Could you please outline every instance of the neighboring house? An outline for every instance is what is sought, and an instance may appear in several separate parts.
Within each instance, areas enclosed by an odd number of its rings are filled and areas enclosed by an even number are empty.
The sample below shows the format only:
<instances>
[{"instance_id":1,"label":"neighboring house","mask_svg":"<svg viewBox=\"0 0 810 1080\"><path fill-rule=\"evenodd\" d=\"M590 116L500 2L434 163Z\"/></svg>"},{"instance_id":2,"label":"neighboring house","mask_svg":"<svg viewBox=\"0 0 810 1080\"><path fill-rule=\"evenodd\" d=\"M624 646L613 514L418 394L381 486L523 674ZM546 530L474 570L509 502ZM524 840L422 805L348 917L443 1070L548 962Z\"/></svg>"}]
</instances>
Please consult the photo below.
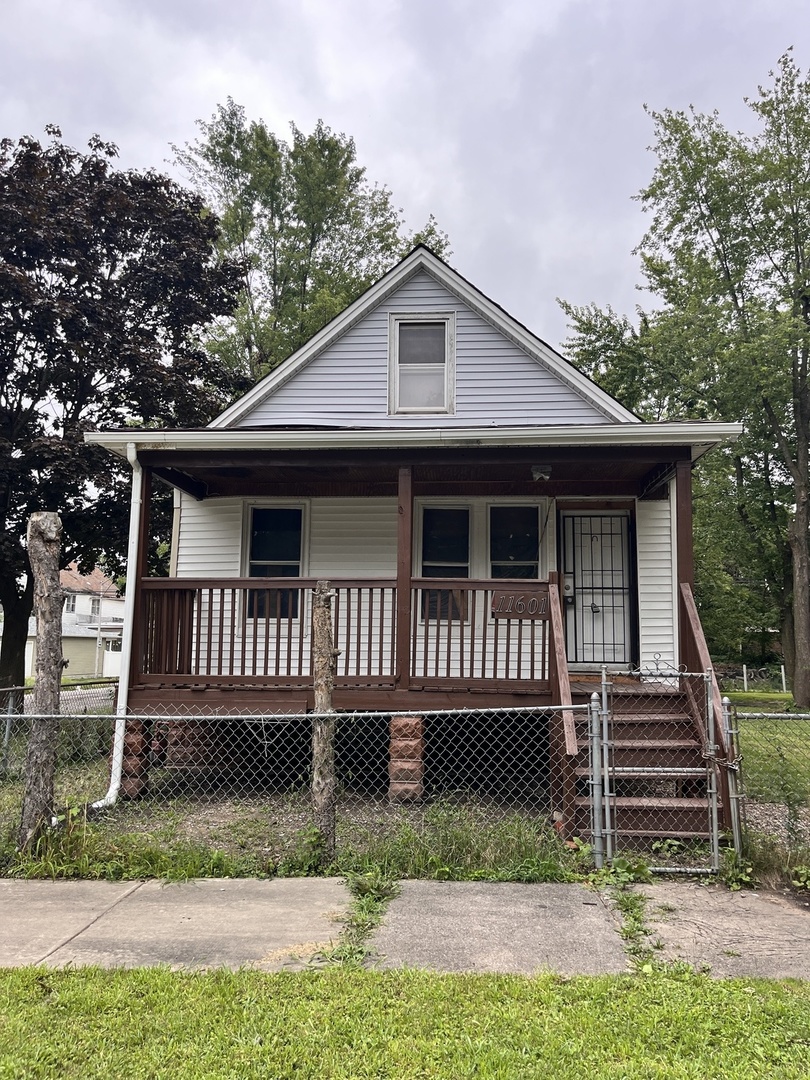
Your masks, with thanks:
<instances>
[{"instance_id":1,"label":"neighboring house","mask_svg":"<svg viewBox=\"0 0 810 1080\"><path fill-rule=\"evenodd\" d=\"M130 570L134 624L122 702L130 710L294 711L313 708L309 597L317 579L329 579L335 590L336 708L392 711L564 703L587 700L589 674L656 663L693 665L707 660L692 596L691 468L696 458L740 433L739 425L702 422L644 423L423 246L418 248L204 430L110 432L87 437L131 461L135 475L131 548L139 553ZM175 488L175 513L171 578L150 579L144 567L151 486L155 478Z\"/></svg>"},{"instance_id":2,"label":"neighboring house","mask_svg":"<svg viewBox=\"0 0 810 1080\"><path fill-rule=\"evenodd\" d=\"M66 664L65 675L69 677L90 676L115 676L119 675L122 638L124 603L114 583L97 567L88 574L81 574L75 562L60 572L60 582L64 596L62 618L62 653ZM26 677L33 677L36 661L36 620L32 618L29 623L25 665Z\"/></svg>"}]
</instances>

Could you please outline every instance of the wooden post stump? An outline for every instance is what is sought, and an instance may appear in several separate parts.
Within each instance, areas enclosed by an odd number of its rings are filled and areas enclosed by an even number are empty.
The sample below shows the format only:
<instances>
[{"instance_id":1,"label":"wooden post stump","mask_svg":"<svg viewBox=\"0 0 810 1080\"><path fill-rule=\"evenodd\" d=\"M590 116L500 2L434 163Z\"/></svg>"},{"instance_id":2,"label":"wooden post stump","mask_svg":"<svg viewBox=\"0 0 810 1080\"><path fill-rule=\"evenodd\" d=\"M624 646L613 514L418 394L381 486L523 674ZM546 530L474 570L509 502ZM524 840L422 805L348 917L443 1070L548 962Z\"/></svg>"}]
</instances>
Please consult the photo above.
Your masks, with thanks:
<instances>
[{"instance_id":1,"label":"wooden post stump","mask_svg":"<svg viewBox=\"0 0 810 1080\"><path fill-rule=\"evenodd\" d=\"M333 642L331 601L334 595L328 581L319 580L313 595L313 624L312 645L315 715L312 728L312 769L311 792L315 826L320 833L322 844L322 859L325 865L332 861L335 853L336 829L335 718L332 707L336 654Z\"/></svg>"},{"instance_id":2,"label":"wooden post stump","mask_svg":"<svg viewBox=\"0 0 810 1080\"><path fill-rule=\"evenodd\" d=\"M389 801L393 803L420 802L424 794L424 722L422 717L391 716L390 723L389 764Z\"/></svg>"},{"instance_id":3,"label":"wooden post stump","mask_svg":"<svg viewBox=\"0 0 810 1080\"><path fill-rule=\"evenodd\" d=\"M18 841L20 849L32 848L53 815L62 668L61 619L63 599L59 574L62 528L61 520L56 513L42 511L30 515L27 531L28 555L34 582L34 609L37 621L37 653L34 692L34 709L36 716L32 723L27 749L21 819Z\"/></svg>"}]
</instances>

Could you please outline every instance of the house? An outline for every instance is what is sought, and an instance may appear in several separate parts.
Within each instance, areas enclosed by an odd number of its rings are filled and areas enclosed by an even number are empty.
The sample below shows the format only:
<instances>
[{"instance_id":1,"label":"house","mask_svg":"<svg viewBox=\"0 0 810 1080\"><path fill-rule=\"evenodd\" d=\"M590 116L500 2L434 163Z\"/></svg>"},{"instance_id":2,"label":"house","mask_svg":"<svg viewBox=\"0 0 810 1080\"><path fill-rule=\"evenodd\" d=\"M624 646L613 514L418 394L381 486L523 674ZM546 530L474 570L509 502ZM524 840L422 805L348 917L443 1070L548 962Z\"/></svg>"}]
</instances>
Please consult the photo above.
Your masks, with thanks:
<instances>
[{"instance_id":1,"label":"house","mask_svg":"<svg viewBox=\"0 0 810 1080\"><path fill-rule=\"evenodd\" d=\"M311 590L320 578L333 585L336 647L335 709L391 712L585 702L601 666L625 672L652 664L703 666L709 661L692 595L691 467L701 455L739 434L739 425L704 422L644 423L425 247L420 246L204 430L105 432L86 437L129 460L134 473L130 561L132 637L125 640L120 707L131 712L299 712L313 708L310 620ZM144 563L153 482L171 485L175 498L171 577L149 578ZM575 741L569 722L565 736L569 752Z\"/></svg>"},{"instance_id":2,"label":"house","mask_svg":"<svg viewBox=\"0 0 810 1080\"><path fill-rule=\"evenodd\" d=\"M114 583L97 566L87 575L79 571L77 563L73 562L60 573L60 582L64 596L62 616L62 651L68 677L95 676L116 677L119 673L122 638L124 601ZM33 617L29 622L25 659L25 677L34 676L36 661L36 621Z\"/></svg>"}]
</instances>

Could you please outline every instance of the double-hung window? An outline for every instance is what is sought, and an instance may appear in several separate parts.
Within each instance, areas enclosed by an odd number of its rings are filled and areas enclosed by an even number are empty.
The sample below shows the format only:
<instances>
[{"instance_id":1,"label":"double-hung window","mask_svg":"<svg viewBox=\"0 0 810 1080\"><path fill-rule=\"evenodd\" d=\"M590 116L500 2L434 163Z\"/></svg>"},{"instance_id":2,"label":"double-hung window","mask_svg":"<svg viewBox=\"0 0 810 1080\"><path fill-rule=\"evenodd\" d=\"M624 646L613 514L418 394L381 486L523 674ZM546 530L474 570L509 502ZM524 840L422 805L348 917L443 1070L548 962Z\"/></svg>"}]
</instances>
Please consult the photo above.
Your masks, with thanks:
<instances>
[{"instance_id":1,"label":"double-hung window","mask_svg":"<svg viewBox=\"0 0 810 1080\"><path fill-rule=\"evenodd\" d=\"M389 329L389 412L394 413L454 413L455 345L455 321L453 313L430 313L426 314L391 315Z\"/></svg>"},{"instance_id":2,"label":"double-hung window","mask_svg":"<svg viewBox=\"0 0 810 1080\"><path fill-rule=\"evenodd\" d=\"M254 507L251 511L248 563L248 573L250 577L292 578L301 576L303 513L302 507ZM274 588L262 590L250 590L248 613L251 618L297 618L299 610L299 588Z\"/></svg>"},{"instance_id":3,"label":"double-hung window","mask_svg":"<svg viewBox=\"0 0 810 1080\"><path fill-rule=\"evenodd\" d=\"M418 570L423 578L460 579L516 579L539 580L541 567L542 516L540 503L502 503L481 499L462 506L446 506L425 504L421 506L421 532L418 549L419 562ZM452 588L449 582L443 587L423 588L420 613L423 620L463 620L468 616L466 587Z\"/></svg>"},{"instance_id":4,"label":"double-hung window","mask_svg":"<svg viewBox=\"0 0 810 1080\"><path fill-rule=\"evenodd\" d=\"M527 505L490 505L489 510L489 558L491 578L516 578L537 579L539 575L539 523L537 506Z\"/></svg>"},{"instance_id":5,"label":"double-hung window","mask_svg":"<svg viewBox=\"0 0 810 1080\"><path fill-rule=\"evenodd\" d=\"M422 533L421 554L422 576L428 578L470 578L470 514L468 508L424 507L422 515ZM462 619L466 617L466 591L443 589L427 589L422 594L422 618L441 619Z\"/></svg>"}]
</instances>

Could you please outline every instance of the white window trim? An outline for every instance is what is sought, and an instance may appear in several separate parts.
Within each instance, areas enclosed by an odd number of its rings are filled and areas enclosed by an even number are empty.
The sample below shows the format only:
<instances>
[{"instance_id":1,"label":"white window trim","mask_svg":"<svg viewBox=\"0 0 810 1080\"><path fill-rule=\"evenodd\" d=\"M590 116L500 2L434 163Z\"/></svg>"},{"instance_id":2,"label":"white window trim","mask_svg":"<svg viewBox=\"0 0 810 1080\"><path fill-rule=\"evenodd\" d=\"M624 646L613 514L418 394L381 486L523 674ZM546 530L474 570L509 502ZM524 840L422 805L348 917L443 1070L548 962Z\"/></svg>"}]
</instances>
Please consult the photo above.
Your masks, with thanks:
<instances>
[{"instance_id":1,"label":"white window trim","mask_svg":"<svg viewBox=\"0 0 810 1080\"><path fill-rule=\"evenodd\" d=\"M468 498L427 496L414 498L413 576L421 577L421 563L423 516L422 512L425 507L439 507L451 509L468 509L470 516L470 579L489 579L489 557L491 543L489 521L489 507L494 506L519 506L526 505L537 507L539 516L539 581L547 581L549 570L555 566L554 526L553 503L545 497L537 498L522 496L472 496ZM543 531L544 520L547 527Z\"/></svg>"},{"instance_id":2,"label":"white window trim","mask_svg":"<svg viewBox=\"0 0 810 1080\"><path fill-rule=\"evenodd\" d=\"M389 383L389 415L425 415L430 414L455 415L455 360L456 326L455 312L389 313L389 344L388 361ZM399 327L402 323L441 322L445 324L445 405L441 407L399 407L399 365L398 361Z\"/></svg>"},{"instance_id":3,"label":"white window trim","mask_svg":"<svg viewBox=\"0 0 810 1080\"><path fill-rule=\"evenodd\" d=\"M290 583L309 576L310 500L262 499L244 503L243 511L242 534L242 553L241 557L242 577L250 577L250 549L252 514L255 509L296 509L302 511L301 548L301 568L299 578L289 578ZM308 597L305 591L301 596L298 607L299 613L291 622L297 624L306 610L307 621L304 625L309 625L308 612ZM241 639L242 619L240 615L236 636ZM260 619L256 625L261 628L264 624ZM247 599L243 596L241 600L243 604Z\"/></svg>"}]
</instances>

